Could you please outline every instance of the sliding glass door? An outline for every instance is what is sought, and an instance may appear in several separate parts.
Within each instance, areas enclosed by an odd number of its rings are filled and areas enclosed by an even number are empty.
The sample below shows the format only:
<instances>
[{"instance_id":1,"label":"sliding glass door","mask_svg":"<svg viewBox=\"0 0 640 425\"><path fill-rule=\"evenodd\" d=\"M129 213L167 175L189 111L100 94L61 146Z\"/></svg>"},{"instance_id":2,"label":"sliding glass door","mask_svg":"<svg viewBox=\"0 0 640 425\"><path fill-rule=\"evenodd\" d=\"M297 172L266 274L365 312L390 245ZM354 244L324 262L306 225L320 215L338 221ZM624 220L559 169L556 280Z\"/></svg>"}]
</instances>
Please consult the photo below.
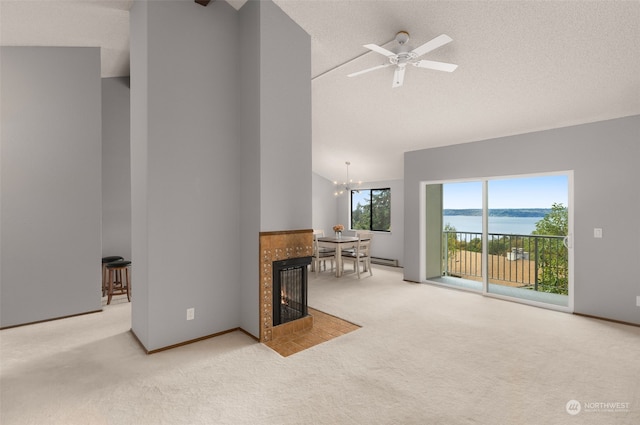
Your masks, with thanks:
<instances>
[{"instance_id":1,"label":"sliding glass door","mask_svg":"<svg viewBox=\"0 0 640 425\"><path fill-rule=\"evenodd\" d=\"M425 260L426 280L442 284L469 289L501 297L517 298L527 302L569 307L570 275L570 173L535 176L483 179L474 181L433 183L426 184L425 226L426 230Z\"/></svg>"},{"instance_id":2,"label":"sliding glass door","mask_svg":"<svg viewBox=\"0 0 640 425\"><path fill-rule=\"evenodd\" d=\"M488 180L487 205L489 214L487 238L488 282L487 291L494 294L567 307L569 286L568 249L569 226L568 203L568 175L551 175L522 178L496 179Z\"/></svg>"}]
</instances>

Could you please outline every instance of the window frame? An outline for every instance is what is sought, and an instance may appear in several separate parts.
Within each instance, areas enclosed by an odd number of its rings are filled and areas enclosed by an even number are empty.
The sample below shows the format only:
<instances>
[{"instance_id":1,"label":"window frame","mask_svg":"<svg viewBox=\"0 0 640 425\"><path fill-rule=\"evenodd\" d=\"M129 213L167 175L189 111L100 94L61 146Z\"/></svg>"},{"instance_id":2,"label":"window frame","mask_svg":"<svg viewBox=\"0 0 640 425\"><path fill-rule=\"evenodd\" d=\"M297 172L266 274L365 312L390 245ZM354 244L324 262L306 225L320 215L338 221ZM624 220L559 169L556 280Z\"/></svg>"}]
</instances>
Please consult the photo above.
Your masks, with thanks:
<instances>
[{"instance_id":1,"label":"window frame","mask_svg":"<svg viewBox=\"0 0 640 425\"><path fill-rule=\"evenodd\" d=\"M366 229L353 229L353 198L354 192L361 193L359 192L368 191L371 199L373 199L372 191L388 191L390 200L391 194L391 187L383 187L381 188L356 189L350 190L350 199L349 226L350 230L363 230L375 232L381 232L390 233L391 221L391 204L389 200L389 229L373 229L373 204L371 201L369 204L369 227Z\"/></svg>"}]
</instances>

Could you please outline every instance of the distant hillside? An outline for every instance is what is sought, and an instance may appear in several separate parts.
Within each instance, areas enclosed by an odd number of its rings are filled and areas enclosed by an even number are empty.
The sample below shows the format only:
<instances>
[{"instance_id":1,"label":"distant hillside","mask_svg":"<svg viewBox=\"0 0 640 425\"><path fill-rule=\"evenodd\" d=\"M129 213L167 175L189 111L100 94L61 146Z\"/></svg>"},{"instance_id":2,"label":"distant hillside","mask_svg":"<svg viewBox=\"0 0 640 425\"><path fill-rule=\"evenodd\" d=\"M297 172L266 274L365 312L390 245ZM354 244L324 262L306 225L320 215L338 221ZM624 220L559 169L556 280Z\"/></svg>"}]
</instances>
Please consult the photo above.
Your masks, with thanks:
<instances>
[{"instance_id":1,"label":"distant hillside","mask_svg":"<svg viewBox=\"0 0 640 425\"><path fill-rule=\"evenodd\" d=\"M489 216L496 217L543 217L552 211L550 208L528 208L526 209L489 209ZM482 209L443 209L443 215L448 216L482 216Z\"/></svg>"}]
</instances>

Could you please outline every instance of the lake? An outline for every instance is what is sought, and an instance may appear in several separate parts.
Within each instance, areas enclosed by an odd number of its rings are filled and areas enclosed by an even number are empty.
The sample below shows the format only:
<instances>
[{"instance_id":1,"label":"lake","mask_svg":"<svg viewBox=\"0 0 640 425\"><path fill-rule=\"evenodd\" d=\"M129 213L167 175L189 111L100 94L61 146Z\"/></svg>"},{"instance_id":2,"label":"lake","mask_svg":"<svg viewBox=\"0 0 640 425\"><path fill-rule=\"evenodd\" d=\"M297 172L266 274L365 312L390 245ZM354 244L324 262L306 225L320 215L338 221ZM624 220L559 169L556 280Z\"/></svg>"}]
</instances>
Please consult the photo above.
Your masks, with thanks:
<instances>
[{"instance_id":1,"label":"lake","mask_svg":"<svg viewBox=\"0 0 640 425\"><path fill-rule=\"evenodd\" d=\"M535 224L544 217L501 217L489 216L489 233L528 235L535 230ZM454 227L459 232L482 232L482 216L449 216L445 215L443 218L443 226L449 224Z\"/></svg>"}]
</instances>

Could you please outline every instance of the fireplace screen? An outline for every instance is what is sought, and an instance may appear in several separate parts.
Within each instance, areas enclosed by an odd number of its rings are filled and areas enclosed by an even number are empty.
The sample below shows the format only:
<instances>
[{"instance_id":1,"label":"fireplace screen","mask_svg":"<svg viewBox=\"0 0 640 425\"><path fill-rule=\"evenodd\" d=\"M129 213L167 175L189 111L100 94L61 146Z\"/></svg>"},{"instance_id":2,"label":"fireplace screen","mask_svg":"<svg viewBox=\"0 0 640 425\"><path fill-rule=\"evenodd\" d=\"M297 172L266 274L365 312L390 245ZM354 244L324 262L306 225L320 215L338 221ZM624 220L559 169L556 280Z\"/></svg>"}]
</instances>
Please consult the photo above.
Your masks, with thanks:
<instances>
[{"instance_id":1,"label":"fireplace screen","mask_svg":"<svg viewBox=\"0 0 640 425\"><path fill-rule=\"evenodd\" d=\"M311 257L304 257L273 262L273 327L282 324L307 316L307 267L311 262Z\"/></svg>"}]
</instances>

